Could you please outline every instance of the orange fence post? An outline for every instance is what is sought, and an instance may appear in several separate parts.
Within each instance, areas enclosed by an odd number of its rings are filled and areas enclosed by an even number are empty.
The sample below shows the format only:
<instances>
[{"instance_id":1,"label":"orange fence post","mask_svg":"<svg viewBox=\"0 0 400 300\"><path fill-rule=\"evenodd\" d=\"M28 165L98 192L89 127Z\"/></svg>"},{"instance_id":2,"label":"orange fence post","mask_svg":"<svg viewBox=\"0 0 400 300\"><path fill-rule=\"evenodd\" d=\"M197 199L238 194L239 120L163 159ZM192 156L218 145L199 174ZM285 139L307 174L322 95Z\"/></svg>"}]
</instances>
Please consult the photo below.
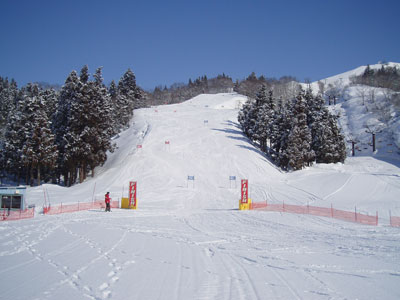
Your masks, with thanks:
<instances>
[{"instance_id":1,"label":"orange fence post","mask_svg":"<svg viewBox=\"0 0 400 300\"><path fill-rule=\"evenodd\" d=\"M356 205L355 208L355 222L357 222L357 214Z\"/></svg>"},{"instance_id":2,"label":"orange fence post","mask_svg":"<svg viewBox=\"0 0 400 300\"><path fill-rule=\"evenodd\" d=\"M377 210L375 216L358 212L356 205L353 211L346 211L338 209L334 209L332 202L330 207L324 207L310 206L308 202L306 206L287 204L282 200L282 204L268 204L267 200L264 202L258 202L252 203L252 209L263 209L267 211L284 212L288 213L307 214L326 217L329 217L350 222L354 222L367 225L378 226L379 222L379 215ZM395 227L400 227L400 217L391 216L391 211L389 211L390 219L390 226Z\"/></svg>"}]
</instances>

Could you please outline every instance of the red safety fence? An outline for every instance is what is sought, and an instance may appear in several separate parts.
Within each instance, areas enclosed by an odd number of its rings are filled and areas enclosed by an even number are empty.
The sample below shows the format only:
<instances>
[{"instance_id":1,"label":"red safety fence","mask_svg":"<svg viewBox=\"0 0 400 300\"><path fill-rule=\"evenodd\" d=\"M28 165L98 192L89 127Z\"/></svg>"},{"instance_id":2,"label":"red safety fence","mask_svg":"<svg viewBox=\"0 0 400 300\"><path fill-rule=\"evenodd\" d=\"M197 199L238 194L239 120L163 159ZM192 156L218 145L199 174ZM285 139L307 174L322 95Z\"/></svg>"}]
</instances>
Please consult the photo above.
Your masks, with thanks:
<instances>
[{"instance_id":1,"label":"red safety fence","mask_svg":"<svg viewBox=\"0 0 400 300\"><path fill-rule=\"evenodd\" d=\"M394 216L390 216L390 225L394 227L400 227L400 217Z\"/></svg>"},{"instance_id":2,"label":"red safety fence","mask_svg":"<svg viewBox=\"0 0 400 300\"><path fill-rule=\"evenodd\" d=\"M0 220L1 221L5 221L18 220L32 218L34 217L35 208L27 208L29 209L21 210L12 210L4 209L1 211Z\"/></svg>"},{"instance_id":3,"label":"red safety fence","mask_svg":"<svg viewBox=\"0 0 400 300\"><path fill-rule=\"evenodd\" d=\"M257 209L269 211L284 212L300 214L308 214L318 216L329 217L342 220L364 224L371 225L378 225L378 214L377 211L375 216L371 216L359 213L356 210L353 212L346 211L335 209L331 206L330 208L323 207L309 206L289 205L284 203L280 204L270 204L266 202L259 203L251 203L251 209ZM399 227L400 225L400 217L399 219Z\"/></svg>"},{"instance_id":4,"label":"red safety fence","mask_svg":"<svg viewBox=\"0 0 400 300\"><path fill-rule=\"evenodd\" d=\"M87 202L68 204L64 204L62 203L56 206L52 206L44 207L43 209L43 213L51 215L58 214L73 212L88 210L93 209L100 209L105 208L105 202L101 200L98 201L88 202ZM119 201L111 201L110 205L112 209L113 208L119 208Z\"/></svg>"}]
</instances>

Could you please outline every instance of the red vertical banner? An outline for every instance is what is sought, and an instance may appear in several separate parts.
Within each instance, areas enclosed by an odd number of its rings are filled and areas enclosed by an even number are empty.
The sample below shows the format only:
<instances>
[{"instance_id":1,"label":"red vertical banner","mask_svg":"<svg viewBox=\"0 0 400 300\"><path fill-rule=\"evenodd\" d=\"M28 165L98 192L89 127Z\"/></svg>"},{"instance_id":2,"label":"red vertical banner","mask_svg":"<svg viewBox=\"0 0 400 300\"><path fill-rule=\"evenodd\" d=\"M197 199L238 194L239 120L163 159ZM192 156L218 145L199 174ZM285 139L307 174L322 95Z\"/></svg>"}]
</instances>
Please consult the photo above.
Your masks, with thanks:
<instances>
[{"instance_id":1,"label":"red vertical banner","mask_svg":"<svg viewBox=\"0 0 400 300\"><path fill-rule=\"evenodd\" d=\"M241 203L248 203L248 180L246 179L242 179L241 182Z\"/></svg>"},{"instance_id":2,"label":"red vertical banner","mask_svg":"<svg viewBox=\"0 0 400 300\"><path fill-rule=\"evenodd\" d=\"M129 207L134 206L136 206L136 198L137 182L131 182L133 181L129 182Z\"/></svg>"}]
</instances>

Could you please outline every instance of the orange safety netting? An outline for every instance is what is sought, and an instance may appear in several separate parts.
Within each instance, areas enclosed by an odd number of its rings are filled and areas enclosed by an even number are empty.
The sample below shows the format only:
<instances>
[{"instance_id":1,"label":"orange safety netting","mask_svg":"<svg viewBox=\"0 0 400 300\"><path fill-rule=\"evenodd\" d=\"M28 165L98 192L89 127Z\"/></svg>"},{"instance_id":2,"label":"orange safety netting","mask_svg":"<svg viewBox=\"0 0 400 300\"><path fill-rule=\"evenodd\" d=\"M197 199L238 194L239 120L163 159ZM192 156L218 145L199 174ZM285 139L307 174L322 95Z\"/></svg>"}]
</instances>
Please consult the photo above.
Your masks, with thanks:
<instances>
[{"instance_id":1,"label":"orange safety netting","mask_svg":"<svg viewBox=\"0 0 400 300\"><path fill-rule=\"evenodd\" d=\"M390 225L394 227L400 227L400 217L395 216L391 216L390 219Z\"/></svg>"},{"instance_id":2,"label":"orange safety netting","mask_svg":"<svg viewBox=\"0 0 400 300\"><path fill-rule=\"evenodd\" d=\"M346 211L335 209L331 206L330 208L323 207L309 206L291 205L283 203L281 204L270 204L266 202L259 203L251 203L251 209L257 209L271 211L284 212L302 214L308 214L318 216L329 217L342 220L360 223L370 225L378 225L378 214L371 216L359 213L355 211L353 212Z\"/></svg>"},{"instance_id":3,"label":"orange safety netting","mask_svg":"<svg viewBox=\"0 0 400 300\"><path fill-rule=\"evenodd\" d=\"M28 208L30 209L20 210L13 210L3 209L0 216L0 221L18 220L32 218L34 217L34 208Z\"/></svg>"},{"instance_id":4,"label":"orange safety netting","mask_svg":"<svg viewBox=\"0 0 400 300\"><path fill-rule=\"evenodd\" d=\"M52 206L44 207L43 209L43 213L46 214L52 215L53 214L59 214L64 213L81 211L93 209L98 209L105 208L105 202L103 201L95 201L91 202L87 202L70 204L61 204L56 206ZM113 208L119 208L119 201L111 201L110 205L112 209Z\"/></svg>"}]
</instances>

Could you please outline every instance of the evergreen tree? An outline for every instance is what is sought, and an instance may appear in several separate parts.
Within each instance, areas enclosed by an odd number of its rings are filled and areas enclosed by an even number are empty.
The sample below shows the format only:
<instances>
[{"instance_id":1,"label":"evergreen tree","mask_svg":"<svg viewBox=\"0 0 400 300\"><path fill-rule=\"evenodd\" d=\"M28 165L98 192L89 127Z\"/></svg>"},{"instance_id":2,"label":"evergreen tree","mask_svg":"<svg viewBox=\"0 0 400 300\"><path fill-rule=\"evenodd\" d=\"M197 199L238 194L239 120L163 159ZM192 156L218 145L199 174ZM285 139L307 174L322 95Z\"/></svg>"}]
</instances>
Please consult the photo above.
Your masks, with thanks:
<instances>
[{"instance_id":1,"label":"evergreen tree","mask_svg":"<svg viewBox=\"0 0 400 300\"><path fill-rule=\"evenodd\" d=\"M80 72L79 80L82 84L86 84L88 82L90 74L89 75L89 70L87 65L86 65L84 66L83 66Z\"/></svg>"},{"instance_id":2,"label":"evergreen tree","mask_svg":"<svg viewBox=\"0 0 400 300\"><path fill-rule=\"evenodd\" d=\"M254 133L254 139L259 141L261 150L264 152L267 152L267 140L271 138L272 129L275 116L275 105L273 97L272 91L267 92L266 88L264 85L260 90L256 100L257 113L257 117L256 122L253 129Z\"/></svg>"},{"instance_id":3,"label":"evergreen tree","mask_svg":"<svg viewBox=\"0 0 400 300\"><path fill-rule=\"evenodd\" d=\"M255 106L249 98L239 111L238 120L245 135L252 139L251 133L250 131L252 127L252 125L251 121L254 117L254 110Z\"/></svg>"},{"instance_id":4,"label":"evergreen tree","mask_svg":"<svg viewBox=\"0 0 400 300\"><path fill-rule=\"evenodd\" d=\"M121 78L118 84L118 93L116 109L118 112L118 119L121 126L127 126L133 114L133 110L136 108L143 107L143 103L140 102L141 98L141 93L140 89L136 85L136 79L134 73L129 69Z\"/></svg>"},{"instance_id":5,"label":"evergreen tree","mask_svg":"<svg viewBox=\"0 0 400 300\"><path fill-rule=\"evenodd\" d=\"M59 153L57 164L58 165L57 172L58 179L63 174L65 185L71 186L75 182L76 176L74 159L75 159L74 151L75 143L74 144L75 136L71 131L74 120L72 118L72 109L73 103L77 102L80 97L79 84L79 80L76 71L72 71L66 80L64 85L61 89L53 122L53 131L56 136L56 143Z\"/></svg>"},{"instance_id":6,"label":"evergreen tree","mask_svg":"<svg viewBox=\"0 0 400 300\"><path fill-rule=\"evenodd\" d=\"M315 154L311 147L312 138L311 136L311 132L307 124L307 105L304 93L304 91L297 96L292 112L293 116L292 121L292 126L289 135L287 136L286 147L282 156L282 160L286 162L283 167L294 170L299 170L306 166L311 165L315 158Z\"/></svg>"},{"instance_id":7,"label":"evergreen tree","mask_svg":"<svg viewBox=\"0 0 400 300\"><path fill-rule=\"evenodd\" d=\"M292 120L293 114L292 116L293 105L292 101L286 101L280 105L280 112L276 120L276 127L278 132L277 137L273 144L275 155L278 163L282 168L287 169L289 162L289 157L286 151L288 147L288 142L287 144L288 139L292 126Z\"/></svg>"},{"instance_id":8,"label":"evergreen tree","mask_svg":"<svg viewBox=\"0 0 400 300\"><path fill-rule=\"evenodd\" d=\"M118 98L119 96L117 87L114 80L112 80L109 87L108 91L110 104L110 115L112 122L112 133L114 134L118 133L121 128L121 125L119 120L118 105Z\"/></svg>"},{"instance_id":9,"label":"evergreen tree","mask_svg":"<svg viewBox=\"0 0 400 300\"><path fill-rule=\"evenodd\" d=\"M52 121L56 112L57 108L58 96L58 94L54 89L50 88L51 89L41 90L40 93L40 98L41 96L43 103L44 101L44 109L49 120Z\"/></svg>"},{"instance_id":10,"label":"evergreen tree","mask_svg":"<svg viewBox=\"0 0 400 300\"><path fill-rule=\"evenodd\" d=\"M16 181L19 186L21 178L24 171L24 165L22 161L21 162L22 150L25 142L24 129L24 124L25 120L23 118L24 103L23 100L22 91L19 91L17 98L18 100L15 106L15 109L13 113L8 115L6 128L5 129L5 135L4 144L2 148L2 153L3 167L9 174L14 175Z\"/></svg>"},{"instance_id":11,"label":"evergreen tree","mask_svg":"<svg viewBox=\"0 0 400 300\"><path fill-rule=\"evenodd\" d=\"M101 165L105 162L107 157L106 155L107 151L114 151L110 141L113 133L112 128L112 122L110 105L111 99L104 84L101 72L101 68L98 68L94 76L95 81L91 83L91 96L92 108L90 112L90 121L87 127L87 131L89 135L86 142L90 144L92 150L86 158L92 172L92 176L94 176L94 168L99 165Z\"/></svg>"},{"instance_id":12,"label":"evergreen tree","mask_svg":"<svg viewBox=\"0 0 400 300\"><path fill-rule=\"evenodd\" d=\"M3 136L3 130L6 124L7 118L9 114L13 112L16 106L18 91L17 85L15 81L11 79L11 83L7 78L0 77L0 137Z\"/></svg>"},{"instance_id":13,"label":"evergreen tree","mask_svg":"<svg viewBox=\"0 0 400 300\"><path fill-rule=\"evenodd\" d=\"M38 185L41 185L41 171L48 168L52 170L55 166L57 158L57 148L55 144L54 136L51 132L49 119L46 113L45 104L36 85L28 85L25 100L24 113L23 117L25 121L25 127L24 131L25 135L25 142L22 148L22 154L21 159L25 166L26 170L29 170L29 175L27 173L27 178L29 177L29 181L32 186L33 183L35 170L37 174Z\"/></svg>"},{"instance_id":14,"label":"evergreen tree","mask_svg":"<svg viewBox=\"0 0 400 300\"><path fill-rule=\"evenodd\" d=\"M143 107L142 103L140 101L142 97L141 96L141 92L139 88L136 84L136 78L133 72L129 69L128 69L120 80L118 84L118 88L120 95L122 95L126 97L127 105L129 112L130 110L129 114L132 115L132 110L138 108Z\"/></svg>"},{"instance_id":15,"label":"evergreen tree","mask_svg":"<svg viewBox=\"0 0 400 300\"><path fill-rule=\"evenodd\" d=\"M346 148L344 138L339 129L337 125L337 118L331 115L327 109L324 109L320 119L315 123L315 134L313 142L313 148L316 154L316 163L332 163L341 162L343 163L346 157Z\"/></svg>"}]
</instances>

